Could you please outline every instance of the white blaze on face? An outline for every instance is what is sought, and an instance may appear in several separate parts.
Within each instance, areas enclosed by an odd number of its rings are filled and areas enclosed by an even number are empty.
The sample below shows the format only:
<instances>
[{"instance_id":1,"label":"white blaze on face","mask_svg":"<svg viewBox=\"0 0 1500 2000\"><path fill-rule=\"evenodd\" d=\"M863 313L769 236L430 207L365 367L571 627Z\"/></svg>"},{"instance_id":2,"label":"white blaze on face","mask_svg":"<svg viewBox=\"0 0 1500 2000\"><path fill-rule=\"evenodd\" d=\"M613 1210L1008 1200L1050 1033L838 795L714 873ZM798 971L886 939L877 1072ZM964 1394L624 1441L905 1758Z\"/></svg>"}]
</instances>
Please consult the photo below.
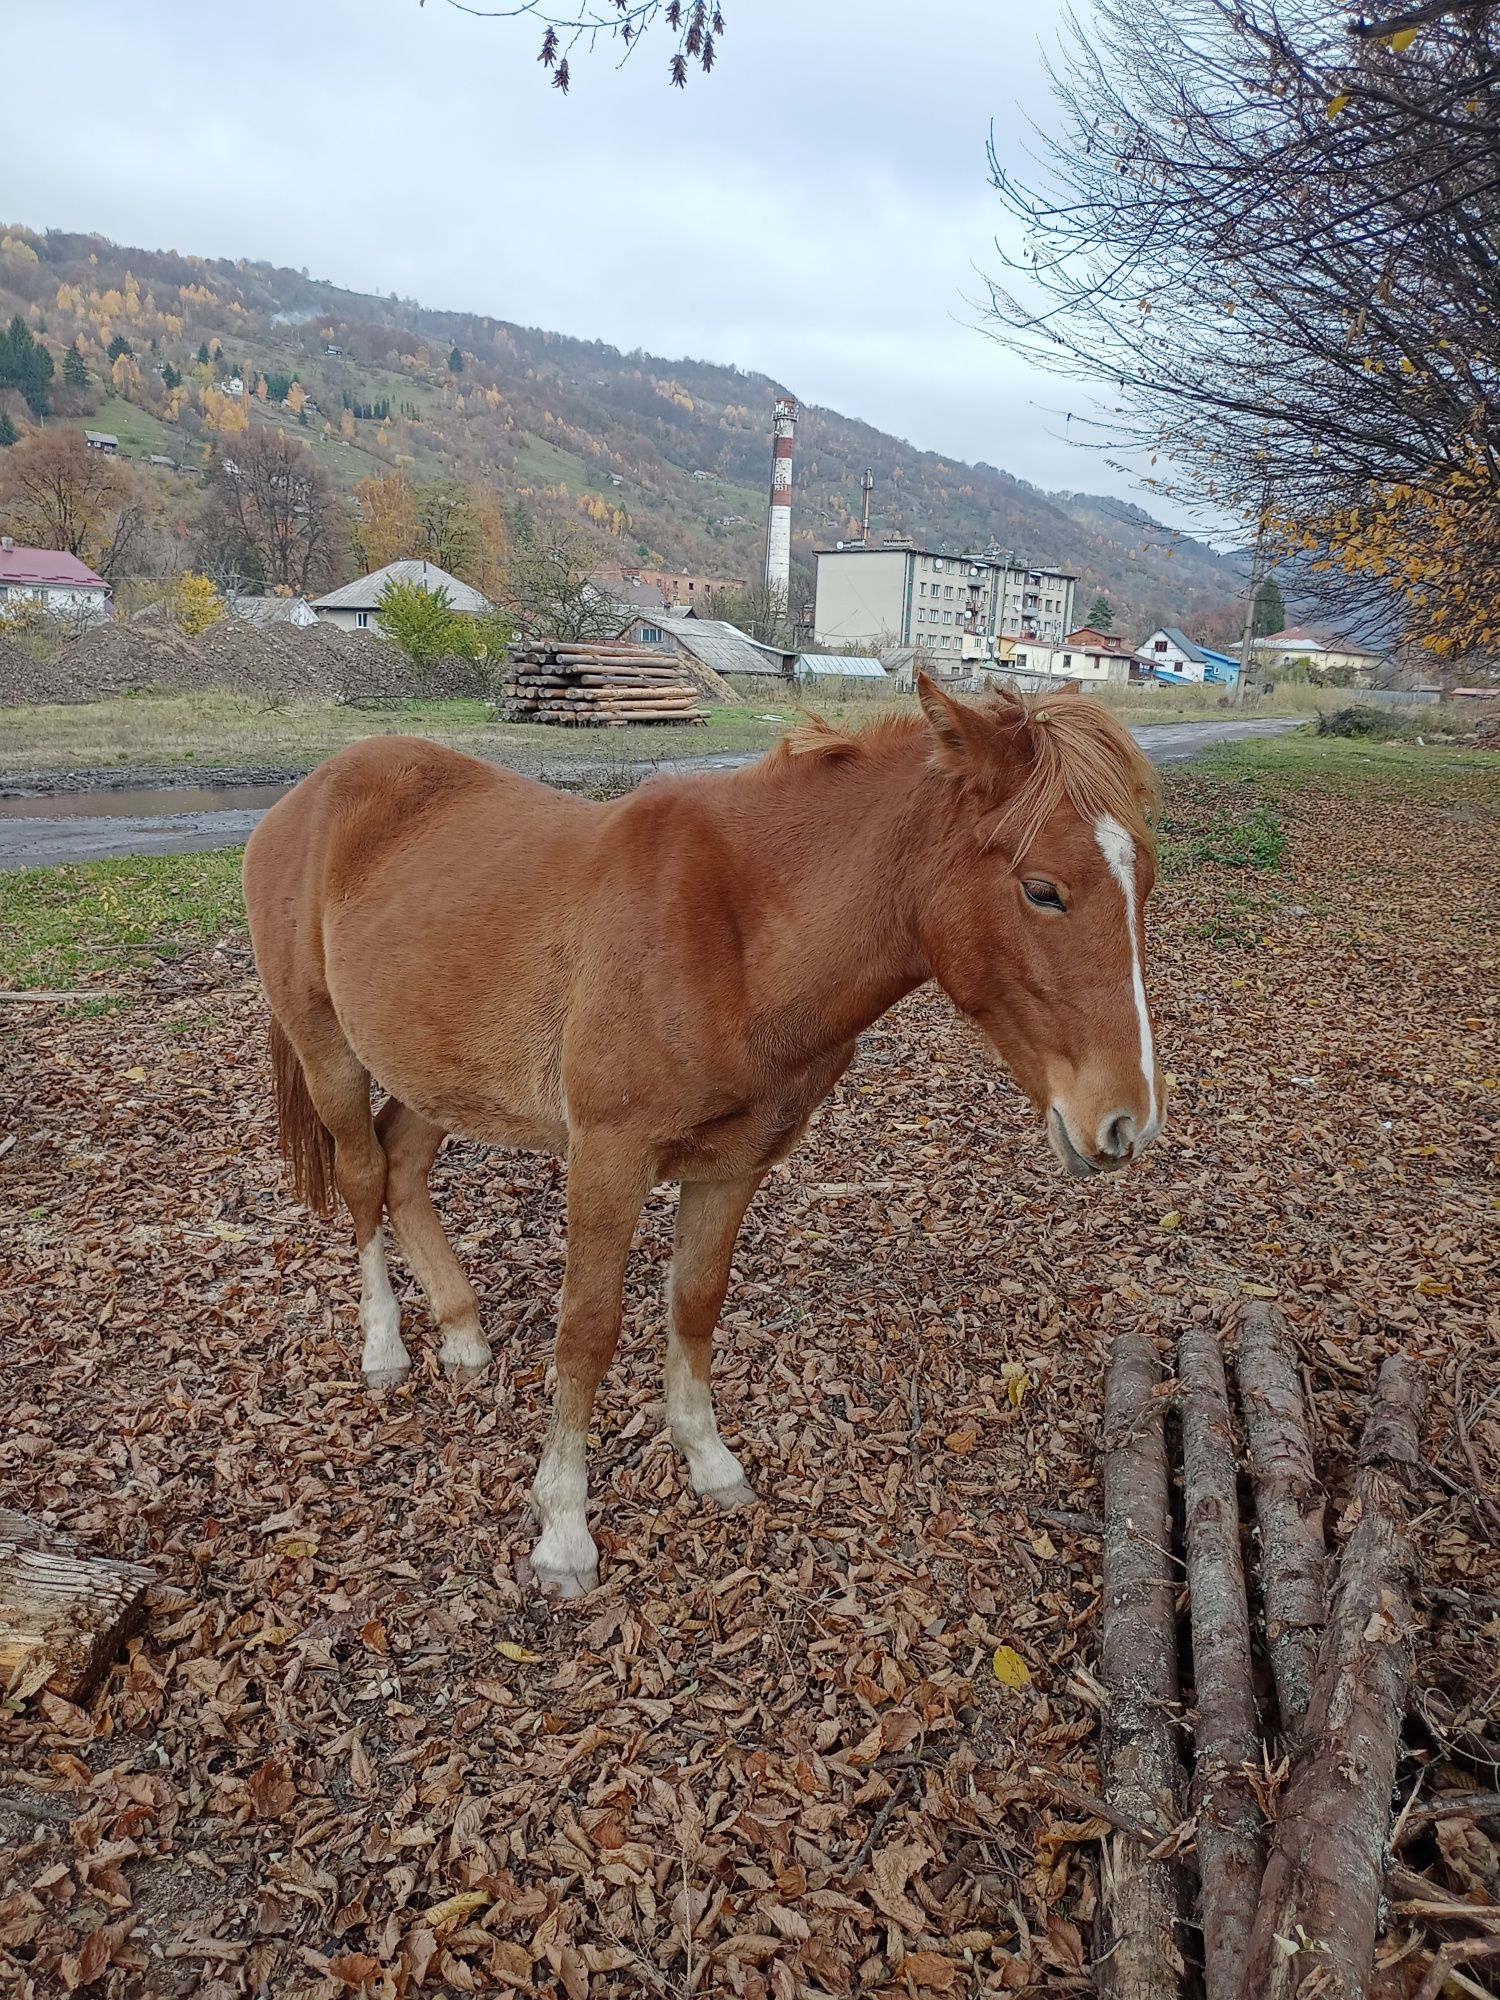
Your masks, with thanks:
<instances>
[{"instance_id":1,"label":"white blaze on face","mask_svg":"<svg viewBox=\"0 0 1500 2000\"><path fill-rule=\"evenodd\" d=\"M1131 834L1110 815L1101 816L1095 826L1096 843L1124 897L1131 954L1131 984L1139 1031L1141 1069L1146 1083L1148 1103L1147 1133L1154 1129L1157 1119L1153 1036L1144 985L1136 898L1135 847Z\"/></svg>"}]
</instances>

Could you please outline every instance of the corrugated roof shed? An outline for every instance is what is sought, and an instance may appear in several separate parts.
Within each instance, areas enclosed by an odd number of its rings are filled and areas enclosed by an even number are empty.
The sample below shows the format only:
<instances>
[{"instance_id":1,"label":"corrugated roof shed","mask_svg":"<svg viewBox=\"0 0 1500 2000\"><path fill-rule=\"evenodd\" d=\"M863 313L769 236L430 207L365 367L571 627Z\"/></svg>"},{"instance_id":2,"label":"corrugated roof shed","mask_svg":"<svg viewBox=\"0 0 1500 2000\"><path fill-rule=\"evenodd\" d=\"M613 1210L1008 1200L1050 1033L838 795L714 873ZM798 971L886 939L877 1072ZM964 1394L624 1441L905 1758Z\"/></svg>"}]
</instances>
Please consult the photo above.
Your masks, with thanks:
<instances>
[{"instance_id":1,"label":"corrugated roof shed","mask_svg":"<svg viewBox=\"0 0 1500 2000\"><path fill-rule=\"evenodd\" d=\"M490 609L489 602L481 593L435 564L420 559L401 559L314 600L314 609L372 610L377 609L384 590L391 584L412 584L429 591L446 590L453 610L465 613L481 613Z\"/></svg>"},{"instance_id":2,"label":"corrugated roof shed","mask_svg":"<svg viewBox=\"0 0 1500 2000\"><path fill-rule=\"evenodd\" d=\"M717 673L783 677L795 655L762 644L726 621L697 618L674 618L663 622L664 638Z\"/></svg>"}]
</instances>

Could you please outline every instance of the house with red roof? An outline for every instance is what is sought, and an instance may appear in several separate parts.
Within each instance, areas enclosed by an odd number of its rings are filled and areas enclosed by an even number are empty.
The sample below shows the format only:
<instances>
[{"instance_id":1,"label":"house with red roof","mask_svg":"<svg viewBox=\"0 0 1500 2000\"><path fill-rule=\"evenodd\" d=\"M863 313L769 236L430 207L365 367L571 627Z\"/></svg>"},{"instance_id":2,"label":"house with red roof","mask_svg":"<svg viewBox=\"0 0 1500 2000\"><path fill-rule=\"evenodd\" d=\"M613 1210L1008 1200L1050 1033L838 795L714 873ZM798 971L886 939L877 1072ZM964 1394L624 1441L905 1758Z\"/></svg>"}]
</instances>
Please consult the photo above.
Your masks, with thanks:
<instances>
[{"instance_id":1,"label":"house with red roof","mask_svg":"<svg viewBox=\"0 0 1500 2000\"><path fill-rule=\"evenodd\" d=\"M76 556L63 552L18 547L10 536L0 537L0 615L26 601L39 603L48 614L83 620L103 619L110 615L110 585Z\"/></svg>"}]
</instances>

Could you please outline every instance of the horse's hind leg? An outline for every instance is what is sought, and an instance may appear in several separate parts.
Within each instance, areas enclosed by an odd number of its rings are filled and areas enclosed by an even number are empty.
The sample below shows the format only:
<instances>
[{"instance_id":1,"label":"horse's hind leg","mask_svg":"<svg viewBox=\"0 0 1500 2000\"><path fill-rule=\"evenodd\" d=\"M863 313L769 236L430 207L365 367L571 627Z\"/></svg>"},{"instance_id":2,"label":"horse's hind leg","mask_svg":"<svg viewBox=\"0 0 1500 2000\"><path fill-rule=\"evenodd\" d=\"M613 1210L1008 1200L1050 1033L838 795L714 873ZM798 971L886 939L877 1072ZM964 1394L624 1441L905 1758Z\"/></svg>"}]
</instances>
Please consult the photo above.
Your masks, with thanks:
<instances>
[{"instance_id":1,"label":"horse's hind leg","mask_svg":"<svg viewBox=\"0 0 1500 2000\"><path fill-rule=\"evenodd\" d=\"M386 1155L377 1137L371 1111L369 1074L347 1043L330 1004L325 999L283 1024L300 1060L313 1106L334 1142L334 1178L353 1220L361 1271L360 1323L364 1338L360 1370L371 1391L399 1386L410 1374L411 1360L400 1334L400 1313L387 1270L382 1228L387 1176Z\"/></svg>"},{"instance_id":2,"label":"horse's hind leg","mask_svg":"<svg viewBox=\"0 0 1500 2000\"><path fill-rule=\"evenodd\" d=\"M434 1321L443 1336L439 1359L449 1376L466 1382L493 1358L481 1329L477 1298L451 1247L431 1201L427 1179L445 1133L398 1100L390 1098L382 1109L375 1127L387 1161L385 1201L400 1247L426 1294Z\"/></svg>"},{"instance_id":3,"label":"horse's hind leg","mask_svg":"<svg viewBox=\"0 0 1500 2000\"><path fill-rule=\"evenodd\" d=\"M711 1341L728 1285L735 1242L744 1214L763 1176L759 1173L729 1182L684 1182L681 1187L668 1289L668 1331L665 1380L667 1414L673 1439L685 1456L694 1492L729 1508L754 1498L739 1461L722 1442L713 1410L710 1383Z\"/></svg>"}]
</instances>

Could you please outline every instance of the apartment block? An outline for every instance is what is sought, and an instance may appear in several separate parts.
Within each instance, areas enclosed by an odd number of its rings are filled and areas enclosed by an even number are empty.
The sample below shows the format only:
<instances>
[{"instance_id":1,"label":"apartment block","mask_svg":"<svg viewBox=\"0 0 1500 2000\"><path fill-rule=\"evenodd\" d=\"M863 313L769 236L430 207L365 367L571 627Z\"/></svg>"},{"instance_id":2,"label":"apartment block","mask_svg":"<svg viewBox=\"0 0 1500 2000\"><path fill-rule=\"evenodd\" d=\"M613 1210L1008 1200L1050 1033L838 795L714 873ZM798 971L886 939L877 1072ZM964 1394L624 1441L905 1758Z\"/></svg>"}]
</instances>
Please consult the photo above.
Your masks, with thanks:
<instances>
[{"instance_id":1,"label":"apartment block","mask_svg":"<svg viewBox=\"0 0 1500 2000\"><path fill-rule=\"evenodd\" d=\"M879 544L855 544L816 554L815 642L820 648L916 646L930 652L940 667L950 661L955 674L967 663L993 662L1005 638L1057 643L1072 629L1076 578L1070 573L991 550L980 556L960 555L889 540Z\"/></svg>"}]
</instances>

